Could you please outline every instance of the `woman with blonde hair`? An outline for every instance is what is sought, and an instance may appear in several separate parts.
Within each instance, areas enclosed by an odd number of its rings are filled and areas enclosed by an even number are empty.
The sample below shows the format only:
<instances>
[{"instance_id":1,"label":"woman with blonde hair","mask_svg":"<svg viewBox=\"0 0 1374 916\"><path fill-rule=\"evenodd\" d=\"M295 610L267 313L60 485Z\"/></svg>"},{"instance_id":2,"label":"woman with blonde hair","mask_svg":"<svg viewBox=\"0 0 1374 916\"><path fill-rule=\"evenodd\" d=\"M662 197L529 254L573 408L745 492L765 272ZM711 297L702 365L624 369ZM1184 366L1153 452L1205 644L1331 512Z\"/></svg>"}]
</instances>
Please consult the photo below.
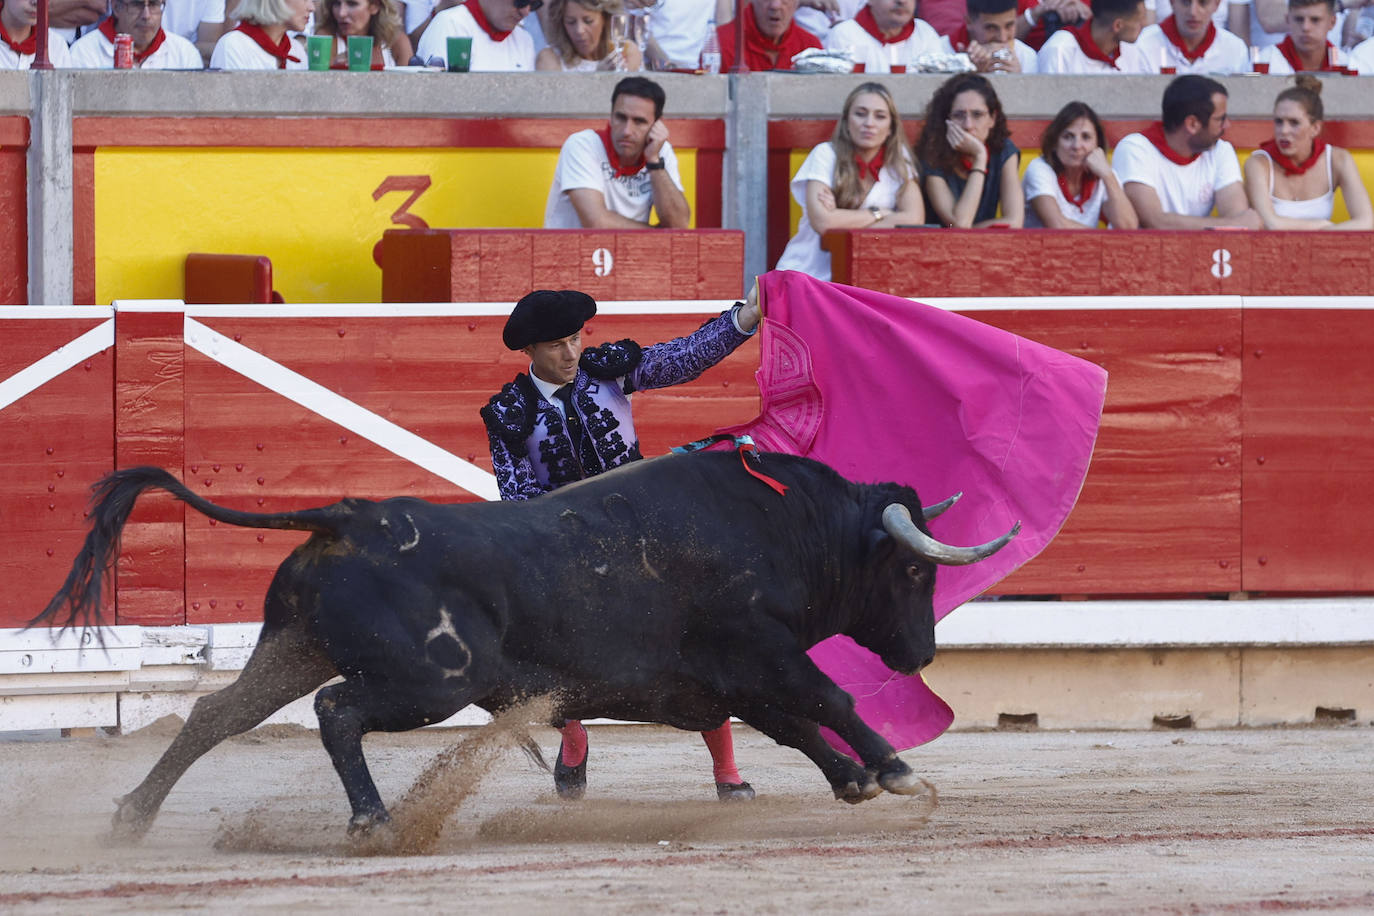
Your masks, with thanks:
<instances>
[{"instance_id":1,"label":"woman with blonde hair","mask_svg":"<svg viewBox=\"0 0 1374 916\"><path fill-rule=\"evenodd\" d=\"M541 50L536 60L536 69L550 71L589 72L610 70L637 71L642 68L642 55L635 43L620 35L618 47L613 39L612 17L625 15L623 0L551 0L544 23L547 47Z\"/></svg>"},{"instance_id":2,"label":"woman with blonde hair","mask_svg":"<svg viewBox=\"0 0 1374 916\"><path fill-rule=\"evenodd\" d=\"M209 69L242 70L307 69L304 50L292 42L287 33L305 31L315 7L314 0L240 0L230 12L231 17L240 21L238 26L220 37L211 56Z\"/></svg>"},{"instance_id":3,"label":"woman with blonde hair","mask_svg":"<svg viewBox=\"0 0 1374 916\"><path fill-rule=\"evenodd\" d=\"M372 69L379 70L409 63L413 53L411 43L403 28L402 16L397 6L397 0L326 0L318 6L313 35L335 36L335 55L332 68L347 69L347 38L351 36L369 36L373 38Z\"/></svg>"},{"instance_id":4,"label":"woman with blonde hair","mask_svg":"<svg viewBox=\"0 0 1374 916\"><path fill-rule=\"evenodd\" d=\"M1274 105L1274 138L1265 142L1246 161L1243 170L1245 188L1252 208L1258 213L1266 229L1309 230L1313 229L1374 230L1374 211L1355 162L1349 151L1327 144L1320 136L1323 124L1322 82L1312 75L1299 74L1295 85L1280 92ZM1350 219L1340 223L1333 223L1335 191L1342 193Z\"/></svg>"},{"instance_id":5,"label":"woman with blonde hair","mask_svg":"<svg viewBox=\"0 0 1374 916\"><path fill-rule=\"evenodd\" d=\"M831 140L814 147L791 182L792 195L802 209L798 230L776 265L778 269L798 270L825 281L831 278L830 255L820 249L821 235L832 229L883 229L922 224L926 216L916 168L904 136L900 116L888 88L876 82L864 82L849 93Z\"/></svg>"}]
</instances>

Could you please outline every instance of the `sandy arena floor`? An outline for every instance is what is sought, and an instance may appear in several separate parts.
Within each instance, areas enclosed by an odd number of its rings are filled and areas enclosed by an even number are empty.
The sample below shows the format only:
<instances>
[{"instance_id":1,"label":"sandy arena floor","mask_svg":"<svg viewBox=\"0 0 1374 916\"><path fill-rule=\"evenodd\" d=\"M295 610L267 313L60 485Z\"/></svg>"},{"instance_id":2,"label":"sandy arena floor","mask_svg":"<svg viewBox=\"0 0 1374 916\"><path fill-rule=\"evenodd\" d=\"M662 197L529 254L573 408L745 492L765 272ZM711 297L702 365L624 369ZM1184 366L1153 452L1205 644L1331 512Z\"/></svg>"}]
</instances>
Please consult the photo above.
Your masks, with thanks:
<instances>
[{"instance_id":1,"label":"sandy arena floor","mask_svg":"<svg viewBox=\"0 0 1374 916\"><path fill-rule=\"evenodd\" d=\"M938 789L938 799L885 795L854 808L835 801L818 772L798 754L737 725L737 754L743 773L761 793L753 804L722 805L714 800L707 752L697 736L651 726L593 727L588 798L574 805L558 801L550 780L515 750L500 750L484 775L470 765L448 786L458 804L427 855L362 855L344 839L347 802L315 735L277 727L229 741L199 761L174 790L142 844L118 847L108 842L111 799L137 784L170 740L162 728L127 737L0 741L0 913L465 911L487 913L962 913L1028 914L1326 912L1374 913L1374 730L1367 726L1325 729L1106 733L953 733L903 756ZM384 796L394 805L435 755L474 732L431 732L368 737L368 756ZM556 732L536 732L547 753L556 750Z\"/></svg>"}]
</instances>

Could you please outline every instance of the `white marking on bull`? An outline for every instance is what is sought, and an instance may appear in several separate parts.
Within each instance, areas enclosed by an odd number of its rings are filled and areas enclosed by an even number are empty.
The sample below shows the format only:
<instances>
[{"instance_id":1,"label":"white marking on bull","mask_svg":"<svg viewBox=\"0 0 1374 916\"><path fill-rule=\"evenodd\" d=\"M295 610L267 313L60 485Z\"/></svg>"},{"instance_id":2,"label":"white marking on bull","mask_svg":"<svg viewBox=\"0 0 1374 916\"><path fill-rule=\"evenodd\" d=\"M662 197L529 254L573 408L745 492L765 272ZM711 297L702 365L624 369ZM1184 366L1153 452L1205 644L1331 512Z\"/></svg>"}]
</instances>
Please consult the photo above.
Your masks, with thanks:
<instances>
[{"instance_id":1,"label":"white marking on bull","mask_svg":"<svg viewBox=\"0 0 1374 916\"><path fill-rule=\"evenodd\" d=\"M639 546L641 547L642 563L645 572L654 579L659 581L663 581L661 576L653 566L650 561L647 552L647 538L642 536L639 540Z\"/></svg>"},{"instance_id":2,"label":"white marking on bull","mask_svg":"<svg viewBox=\"0 0 1374 916\"><path fill-rule=\"evenodd\" d=\"M444 678L463 677L472 659L472 653L455 629L451 615L447 608L441 605L439 608L440 622L426 634L425 643L426 647L437 638L448 636L456 642L459 648L467 657L461 668L455 669L442 666L435 663L443 673Z\"/></svg>"},{"instance_id":3,"label":"white marking on bull","mask_svg":"<svg viewBox=\"0 0 1374 916\"><path fill-rule=\"evenodd\" d=\"M411 524L413 537L405 543L400 545L399 552L404 553L414 549L420 543L420 534L418 529L409 513L402 513L406 520Z\"/></svg>"}]
</instances>

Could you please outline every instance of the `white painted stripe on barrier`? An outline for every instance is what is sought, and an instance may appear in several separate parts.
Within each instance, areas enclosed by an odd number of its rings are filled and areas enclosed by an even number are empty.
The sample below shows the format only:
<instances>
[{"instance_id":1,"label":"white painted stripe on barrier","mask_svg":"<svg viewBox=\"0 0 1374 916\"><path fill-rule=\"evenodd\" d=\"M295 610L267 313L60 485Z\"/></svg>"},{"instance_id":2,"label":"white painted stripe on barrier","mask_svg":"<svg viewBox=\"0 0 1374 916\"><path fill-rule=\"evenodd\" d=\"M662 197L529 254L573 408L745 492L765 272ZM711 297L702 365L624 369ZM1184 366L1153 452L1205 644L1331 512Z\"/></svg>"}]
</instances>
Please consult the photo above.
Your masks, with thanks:
<instances>
[{"instance_id":1,"label":"white painted stripe on barrier","mask_svg":"<svg viewBox=\"0 0 1374 916\"><path fill-rule=\"evenodd\" d=\"M108 318L99 325L11 376L0 383L0 409L7 407L81 362L114 345L114 318Z\"/></svg>"},{"instance_id":2,"label":"white painted stripe on barrier","mask_svg":"<svg viewBox=\"0 0 1374 916\"><path fill-rule=\"evenodd\" d=\"M1227 646L1295 647L1374 644L1374 598L1351 597L1345 598L1156 601L1134 600L1062 602L1006 601L976 601L965 604L942 620L937 628L937 645L949 649L986 649L1193 648Z\"/></svg>"},{"instance_id":3,"label":"white painted stripe on barrier","mask_svg":"<svg viewBox=\"0 0 1374 916\"><path fill-rule=\"evenodd\" d=\"M184 334L187 345L255 382L444 479L487 500L498 499L499 493L494 475L471 464L417 435L263 355L228 338L188 316L184 320Z\"/></svg>"},{"instance_id":4,"label":"white painted stripe on barrier","mask_svg":"<svg viewBox=\"0 0 1374 916\"><path fill-rule=\"evenodd\" d=\"M117 301L116 307L119 311L138 312L180 312L196 318L307 318L484 317L507 317L513 308L514 302L418 303L341 303L286 305L280 304L186 305L178 300ZM673 314L716 314L732 306L736 300L692 300L624 301L598 301L598 313L604 315Z\"/></svg>"},{"instance_id":5,"label":"white painted stripe on barrier","mask_svg":"<svg viewBox=\"0 0 1374 916\"><path fill-rule=\"evenodd\" d=\"M0 320L23 319L92 319L109 318L113 316L113 309L108 306L53 306L26 305L22 306L0 306Z\"/></svg>"},{"instance_id":6,"label":"white painted stripe on barrier","mask_svg":"<svg viewBox=\"0 0 1374 916\"><path fill-rule=\"evenodd\" d=\"M1247 308L1270 309L1353 309L1357 310L1374 309L1374 297L1366 296L1327 297L1261 296L1248 296L1243 299Z\"/></svg>"},{"instance_id":7,"label":"white painted stripe on barrier","mask_svg":"<svg viewBox=\"0 0 1374 916\"><path fill-rule=\"evenodd\" d=\"M1100 311L1121 310L1196 310L1241 309L1249 302L1249 298L1238 296L1128 296L1108 297L1104 296L1064 297L1043 296L1039 297L999 297L979 298L957 297L907 297L912 301L952 311L967 312L1016 310Z\"/></svg>"}]
</instances>

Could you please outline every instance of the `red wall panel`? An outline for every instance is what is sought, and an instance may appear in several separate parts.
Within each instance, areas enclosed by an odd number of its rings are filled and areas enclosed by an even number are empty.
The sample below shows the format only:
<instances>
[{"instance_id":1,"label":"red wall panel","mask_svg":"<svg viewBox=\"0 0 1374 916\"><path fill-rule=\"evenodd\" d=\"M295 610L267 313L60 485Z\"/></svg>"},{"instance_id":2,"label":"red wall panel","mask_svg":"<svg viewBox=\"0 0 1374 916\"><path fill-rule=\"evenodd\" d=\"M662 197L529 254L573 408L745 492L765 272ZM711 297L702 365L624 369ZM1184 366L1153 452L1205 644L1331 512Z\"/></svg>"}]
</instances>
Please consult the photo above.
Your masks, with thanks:
<instances>
[{"instance_id":1,"label":"red wall panel","mask_svg":"<svg viewBox=\"0 0 1374 916\"><path fill-rule=\"evenodd\" d=\"M42 609L63 582L86 533L85 511L90 485L113 467L113 440L111 391L112 353L107 349L54 378L0 410L0 498L0 581L4 582L5 600L0 603L0 627L21 626ZM23 319L4 322L0 340L0 380L6 379L101 323L104 319Z\"/></svg>"},{"instance_id":2,"label":"red wall panel","mask_svg":"<svg viewBox=\"0 0 1374 916\"><path fill-rule=\"evenodd\" d=\"M1079 501L1063 530L1042 554L995 589L1002 594L1114 594L1228 592L1240 589L1241 407L1240 310L1133 310L972 312L972 317L1102 365L1109 372L1106 404L1092 463Z\"/></svg>"},{"instance_id":3,"label":"red wall panel","mask_svg":"<svg viewBox=\"0 0 1374 916\"><path fill-rule=\"evenodd\" d=\"M1312 308L1285 310L1250 309L1244 314L1244 516L1243 520L1244 588L1263 591L1374 592L1374 565L1369 562L1369 549L1374 540L1374 394L1374 316L1366 310Z\"/></svg>"},{"instance_id":4,"label":"red wall panel","mask_svg":"<svg viewBox=\"0 0 1374 916\"><path fill-rule=\"evenodd\" d=\"M0 305L27 304L27 164L27 136L23 145L10 145L16 128L0 124L0 169ZM25 135L27 132L27 120L23 119L0 118L0 122L23 121Z\"/></svg>"}]
</instances>

